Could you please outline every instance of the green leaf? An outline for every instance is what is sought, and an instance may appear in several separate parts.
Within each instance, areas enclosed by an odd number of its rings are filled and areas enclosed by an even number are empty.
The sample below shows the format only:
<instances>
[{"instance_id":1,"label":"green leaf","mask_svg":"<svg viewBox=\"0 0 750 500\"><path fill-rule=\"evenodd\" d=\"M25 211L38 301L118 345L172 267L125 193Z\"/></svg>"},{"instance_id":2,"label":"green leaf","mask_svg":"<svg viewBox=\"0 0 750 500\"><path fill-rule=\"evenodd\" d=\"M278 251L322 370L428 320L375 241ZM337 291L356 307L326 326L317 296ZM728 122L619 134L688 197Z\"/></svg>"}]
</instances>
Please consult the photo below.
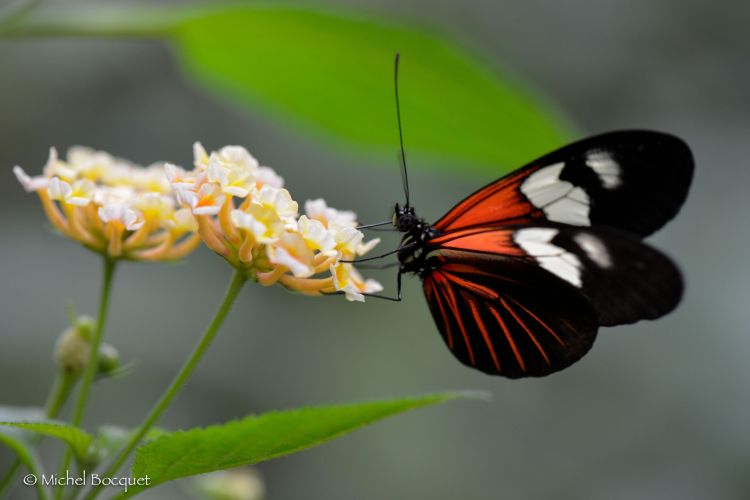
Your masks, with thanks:
<instances>
[{"instance_id":1,"label":"green leaf","mask_svg":"<svg viewBox=\"0 0 750 500\"><path fill-rule=\"evenodd\" d=\"M139 478L149 476L151 486L184 477L256 463L309 448L381 419L406 411L446 401L464 395L455 393L449 393L402 399L335 406L313 407L268 413L258 416L252 416L230 423L168 434L138 448L130 477ZM129 489L127 496L132 496L146 487Z\"/></svg>"},{"instance_id":2,"label":"green leaf","mask_svg":"<svg viewBox=\"0 0 750 500\"><path fill-rule=\"evenodd\" d=\"M47 422L0 422L0 426L8 427L27 430L42 435L59 439L65 442L71 446L77 458L80 460L86 459L89 446L91 444L93 437L80 429L76 427L63 423L45 421Z\"/></svg>"},{"instance_id":3,"label":"green leaf","mask_svg":"<svg viewBox=\"0 0 750 500\"><path fill-rule=\"evenodd\" d=\"M398 143L393 90L393 58L396 51L402 54L400 89L406 148L414 166L453 167L458 159L462 166L484 168L496 175L524 163L568 141L573 131L556 107L512 73L434 29L338 8L335 13L319 7L221 4L217 2L205 7L187 6L182 8L104 4L58 7L48 5L5 31L12 36L77 36L170 38L189 75L211 90L245 105L250 112L266 112L309 133L310 129L352 151L387 154L385 165L393 166Z\"/></svg>"},{"instance_id":4,"label":"green leaf","mask_svg":"<svg viewBox=\"0 0 750 500\"><path fill-rule=\"evenodd\" d=\"M570 131L555 109L507 72L488 67L486 61L431 29L353 14L334 14L313 7L256 6L215 9L176 20L170 32L189 74L213 90L236 97L252 111L265 110L285 120L322 130L343 145L387 154L393 160L398 149L393 86L393 62L395 51L401 52L400 96L407 153L424 158L415 164L449 166L454 159L488 169L496 174L520 165L567 141Z\"/></svg>"},{"instance_id":5,"label":"green leaf","mask_svg":"<svg viewBox=\"0 0 750 500\"><path fill-rule=\"evenodd\" d=\"M0 405L0 422L4 421L9 422L20 422L41 421L45 419L45 412L43 408L35 407L22 407L6 405ZM34 443L34 434L20 429L7 427L1 430L6 434L23 441L27 443Z\"/></svg>"},{"instance_id":6,"label":"green leaf","mask_svg":"<svg viewBox=\"0 0 750 500\"><path fill-rule=\"evenodd\" d=\"M90 464L95 465L114 455L118 451L123 448L131 436L136 431L113 425L106 425L99 428L89 448L88 455ZM169 433L169 432L161 428L152 428L144 438L144 442L148 442L158 438Z\"/></svg>"}]
</instances>

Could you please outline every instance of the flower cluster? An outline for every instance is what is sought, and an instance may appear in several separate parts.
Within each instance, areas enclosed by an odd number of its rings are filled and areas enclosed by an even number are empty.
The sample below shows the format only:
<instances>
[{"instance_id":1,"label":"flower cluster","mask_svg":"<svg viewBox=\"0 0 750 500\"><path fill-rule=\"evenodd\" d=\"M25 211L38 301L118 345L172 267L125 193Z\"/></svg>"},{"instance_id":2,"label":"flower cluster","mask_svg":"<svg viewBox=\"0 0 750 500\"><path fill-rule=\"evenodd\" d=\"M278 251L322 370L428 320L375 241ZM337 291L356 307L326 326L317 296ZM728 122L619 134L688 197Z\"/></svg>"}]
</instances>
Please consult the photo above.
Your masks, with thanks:
<instances>
[{"instance_id":1,"label":"flower cluster","mask_svg":"<svg viewBox=\"0 0 750 500\"><path fill-rule=\"evenodd\" d=\"M228 146L208 154L199 142L194 147L194 168L189 171L171 164L165 166L168 178L181 203L191 210L197 221L198 233L206 245L250 278L266 286L278 283L291 290L312 295L343 292L349 300L364 301L364 294L383 290L377 281L364 279L349 261L370 251L380 241L375 239L365 243L363 233L357 229L355 213L329 208L322 199L305 202L305 215L298 215L298 205L283 186L283 179L270 168L263 166L242 146Z\"/></svg>"},{"instance_id":2,"label":"flower cluster","mask_svg":"<svg viewBox=\"0 0 750 500\"><path fill-rule=\"evenodd\" d=\"M185 256L200 244L196 222L189 209L180 208L162 165L156 164L144 168L112 156L105 152L77 146L70 149L65 160L59 158L53 147L41 176L31 177L19 165L14 168L15 174L27 192L36 192L40 198L46 215L53 227L66 236L101 254L113 259L148 260L174 260Z\"/></svg>"}]
</instances>

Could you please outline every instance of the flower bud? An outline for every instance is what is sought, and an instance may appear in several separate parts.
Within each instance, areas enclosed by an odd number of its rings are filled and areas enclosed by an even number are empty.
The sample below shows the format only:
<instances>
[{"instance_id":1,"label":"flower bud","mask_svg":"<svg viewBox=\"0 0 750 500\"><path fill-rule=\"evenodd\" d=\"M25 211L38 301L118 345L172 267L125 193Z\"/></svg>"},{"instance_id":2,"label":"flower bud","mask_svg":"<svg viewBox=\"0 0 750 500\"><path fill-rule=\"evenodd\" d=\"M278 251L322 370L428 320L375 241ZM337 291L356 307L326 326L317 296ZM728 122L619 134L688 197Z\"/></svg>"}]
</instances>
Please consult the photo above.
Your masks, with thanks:
<instances>
[{"instance_id":1,"label":"flower bud","mask_svg":"<svg viewBox=\"0 0 750 500\"><path fill-rule=\"evenodd\" d=\"M114 375L120 367L120 363L119 354L116 348L109 344L103 343L100 347L98 357L97 375L101 377L106 377Z\"/></svg>"},{"instance_id":2,"label":"flower bud","mask_svg":"<svg viewBox=\"0 0 750 500\"><path fill-rule=\"evenodd\" d=\"M85 368L90 352L90 343L93 335L94 325L93 319L87 316L82 316L76 319L74 324L65 330L60 336L57 341L54 354L55 360L59 367L69 373L76 374L82 373Z\"/></svg>"},{"instance_id":3,"label":"flower bud","mask_svg":"<svg viewBox=\"0 0 750 500\"><path fill-rule=\"evenodd\" d=\"M265 490L263 482L260 476L254 469L248 468L241 468L233 470L214 472L200 476L194 480L194 484L197 490L206 498L213 500L261 500L264 496Z\"/></svg>"}]
</instances>

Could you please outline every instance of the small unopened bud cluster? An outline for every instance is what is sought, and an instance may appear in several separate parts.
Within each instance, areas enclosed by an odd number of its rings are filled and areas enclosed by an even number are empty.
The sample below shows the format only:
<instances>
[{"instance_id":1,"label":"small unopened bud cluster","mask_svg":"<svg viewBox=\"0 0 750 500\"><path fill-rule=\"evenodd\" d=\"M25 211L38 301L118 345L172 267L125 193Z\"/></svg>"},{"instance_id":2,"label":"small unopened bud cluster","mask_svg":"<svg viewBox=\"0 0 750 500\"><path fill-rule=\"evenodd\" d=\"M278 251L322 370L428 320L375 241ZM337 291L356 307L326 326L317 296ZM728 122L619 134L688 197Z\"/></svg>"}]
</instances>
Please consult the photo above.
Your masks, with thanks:
<instances>
[{"instance_id":1,"label":"small unopened bud cluster","mask_svg":"<svg viewBox=\"0 0 750 500\"><path fill-rule=\"evenodd\" d=\"M83 373L88 362L91 351L91 344L94 334L95 322L90 316L81 316L71 320L72 325L62 332L57 341L54 353L56 363L60 369L72 375L79 375ZM96 372L99 377L113 376L119 367L119 355L116 349L111 345L104 343L99 348Z\"/></svg>"},{"instance_id":2,"label":"small unopened bud cluster","mask_svg":"<svg viewBox=\"0 0 750 500\"><path fill-rule=\"evenodd\" d=\"M179 208L162 163L143 168L103 152L77 146L69 150L65 160L61 159L53 147L41 176L30 177L19 165L14 168L14 173L25 189L38 194L47 217L55 229L64 235L99 253L114 259L147 260L174 260L185 256L199 245L200 239L195 233L197 226L189 210Z\"/></svg>"},{"instance_id":3,"label":"small unopened bud cluster","mask_svg":"<svg viewBox=\"0 0 750 500\"><path fill-rule=\"evenodd\" d=\"M377 238L365 243L363 233L357 229L356 214L328 207L323 199L306 201L304 215L298 215L298 205L283 186L283 179L270 168L262 165L242 146L228 146L208 154L199 142L194 145L194 168L189 171L174 165L166 164L167 175L180 201L191 210L197 221L199 234L205 244L236 268L245 271L249 278L267 286L278 283L291 290L312 295L343 292L349 300L364 301L364 295L382 290L379 282L364 279L349 261L368 252L378 243Z\"/></svg>"},{"instance_id":4,"label":"small unopened bud cluster","mask_svg":"<svg viewBox=\"0 0 750 500\"><path fill-rule=\"evenodd\" d=\"M217 471L196 477L193 484L200 496L212 500L262 500L265 496L265 489L263 481L255 469L245 468L231 470Z\"/></svg>"}]
</instances>

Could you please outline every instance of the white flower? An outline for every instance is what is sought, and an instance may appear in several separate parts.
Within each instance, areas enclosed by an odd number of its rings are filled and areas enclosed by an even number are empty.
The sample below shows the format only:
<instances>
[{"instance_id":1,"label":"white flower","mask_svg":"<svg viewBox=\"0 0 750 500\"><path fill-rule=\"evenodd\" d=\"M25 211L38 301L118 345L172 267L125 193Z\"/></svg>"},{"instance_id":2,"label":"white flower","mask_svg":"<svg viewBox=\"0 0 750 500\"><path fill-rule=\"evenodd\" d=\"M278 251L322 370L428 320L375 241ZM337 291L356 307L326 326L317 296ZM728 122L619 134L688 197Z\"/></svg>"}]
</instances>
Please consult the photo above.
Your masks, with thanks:
<instances>
[{"instance_id":1,"label":"white flower","mask_svg":"<svg viewBox=\"0 0 750 500\"><path fill-rule=\"evenodd\" d=\"M128 204L139 194L136 190L129 186L118 186L112 187L99 185L95 191L93 199L94 203L99 205L114 204Z\"/></svg>"},{"instance_id":2,"label":"white flower","mask_svg":"<svg viewBox=\"0 0 750 500\"><path fill-rule=\"evenodd\" d=\"M52 177L48 185L48 193L51 199L60 201L64 201L70 196L72 192L72 188L68 182L63 181L57 177Z\"/></svg>"},{"instance_id":3,"label":"white flower","mask_svg":"<svg viewBox=\"0 0 750 500\"><path fill-rule=\"evenodd\" d=\"M272 168L264 166L260 166L257 170L255 174L256 182L261 185L268 185L272 187L279 188L283 188L284 184L284 179L275 172Z\"/></svg>"},{"instance_id":4,"label":"white flower","mask_svg":"<svg viewBox=\"0 0 750 500\"><path fill-rule=\"evenodd\" d=\"M157 163L145 168L103 152L80 146L69 148L66 161L59 158L55 149L51 148L43 176L31 178L19 167L14 168L15 175L27 191L38 191L48 219L59 232L93 250L113 258L125 258L135 260L174 260L189 254L202 241L196 233L197 223L188 210L176 211L176 195L171 186L163 164ZM187 173L173 165L169 174L175 181L178 173ZM209 206L205 196L196 200L196 206ZM193 186L197 180L191 172L189 187Z\"/></svg>"},{"instance_id":5,"label":"white flower","mask_svg":"<svg viewBox=\"0 0 750 500\"><path fill-rule=\"evenodd\" d=\"M283 179L269 167L260 166L255 158L241 146L230 146L208 153L199 142L194 144L195 169L189 172L168 164L165 169L179 202L190 207L197 216L197 231L206 245L256 282L268 286L278 283L291 290L311 295L319 295L342 291L349 300L363 301L366 294L383 290L375 280L364 280L350 263L343 262L372 249L379 240L364 243L364 234L356 228L356 214L331 208L321 199L308 201L305 206L307 214L298 218L298 204L283 186Z\"/></svg>"},{"instance_id":6,"label":"white flower","mask_svg":"<svg viewBox=\"0 0 750 500\"><path fill-rule=\"evenodd\" d=\"M172 219L169 224L172 230L179 233L196 232L198 229L198 224L189 208L183 208L175 211L172 215Z\"/></svg>"},{"instance_id":7,"label":"white flower","mask_svg":"<svg viewBox=\"0 0 750 500\"><path fill-rule=\"evenodd\" d=\"M357 245L356 250L357 255L362 256L370 251L381 241L380 238L375 238L365 243L361 243Z\"/></svg>"},{"instance_id":8,"label":"white flower","mask_svg":"<svg viewBox=\"0 0 750 500\"><path fill-rule=\"evenodd\" d=\"M283 219L287 219L296 217L298 208L298 204L292 199L290 193L285 189L279 189L265 184L257 193L252 203L271 208Z\"/></svg>"},{"instance_id":9,"label":"white flower","mask_svg":"<svg viewBox=\"0 0 750 500\"><path fill-rule=\"evenodd\" d=\"M357 218L355 213L351 211L340 211L332 207L328 207L324 199L316 199L314 200L309 200L305 202L305 211L308 217L321 221L327 226L332 222L342 225L356 227L357 223Z\"/></svg>"},{"instance_id":10,"label":"white flower","mask_svg":"<svg viewBox=\"0 0 750 500\"><path fill-rule=\"evenodd\" d=\"M330 270L332 276L335 289L344 292L347 300L363 302L365 301L365 297L354 281L352 280L351 271L351 264L339 264L335 265L331 265Z\"/></svg>"},{"instance_id":11,"label":"white flower","mask_svg":"<svg viewBox=\"0 0 750 500\"><path fill-rule=\"evenodd\" d=\"M175 209L175 202L173 198L168 196L163 195L157 192L147 192L138 194L133 202L133 208L137 209L143 214L145 219L154 219L169 220L172 216Z\"/></svg>"},{"instance_id":12,"label":"white flower","mask_svg":"<svg viewBox=\"0 0 750 500\"><path fill-rule=\"evenodd\" d=\"M193 145L194 163L194 167L198 170L204 170L208 167L209 156L205 149L200 142L196 141Z\"/></svg>"},{"instance_id":13,"label":"white flower","mask_svg":"<svg viewBox=\"0 0 750 500\"><path fill-rule=\"evenodd\" d=\"M130 174L131 179L129 183L133 184L136 188L146 191L155 192L165 194L171 194L172 189L168 178L165 171L165 164L161 163L156 163L144 168L129 166Z\"/></svg>"},{"instance_id":14,"label":"white flower","mask_svg":"<svg viewBox=\"0 0 750 500\"><path fill-rule=\"evenodd\" d=\"M195 187L197 180L196 176L191 172L188 172L179 166L169 163L164 163L164 169L168 182L175 188L190 189Z\"/></svg>"},{"instance_id":15,"label":"white flower","mask_svg":"<svg viewBox=\"0 0 750 500\"><path fill-rule=\"evenodd\" d=\"M270 215L263 213L259 219L256 215L236 209L231 212L231 220L234 227L247 231L252 234L256 242L261 243L270 243L276 241L284 226L277 217L269 217L263 218L262 215Z\"/></svg>"},{"instance_id":16,"label":"white flower","mask_svg":"<svg viewBox=\"0 0 750 500\"><path fill-rule=\"evenodd\" d=\"M95 184L87 179L80 179L75 181L71 184L56 177L49 180L48 189L48 193L51 199L59 201L63 203L75 206L87 206L93 200L95 192Z\"/></svg>"},{"instance_id":17,"label":"white flower","mask_svg":"<svg viewBox=\"0 0 750 500\"><path fill-rule=\"evenodd\" d=\"M106 152L94 150L90 148L81 146L72 146L67 153L68 166L74 171L76 176L91 179L97 179L101 177L103 173L109 171L116 164L116 160Z\"/></svg>"},{"instance_id":18,"label":"white flower","mask_svg":"<svg viewBox=\"0 0 750 500\"><path fill-rule=\"evenodd\" d=\"M122 204L110 204L99 208L98 213L100 220L106 224L112 222L121 223L128 231L134 231L143 226L143 220L139 220L138 213Z\"/></svg>"},{"instance_id":19,"label":"white flower","mask_svg":"<svg viewBox=\"0 0 750 500\"><path fill-rule=\"evenodd\" d=\"M255 185L255 181L252 168L244 163L238 163L222 162L217 154L215 153L210 156L207 172L209 182L218 183L225 194L242 198L246 197Z\"/></svg>"},{"instance_id":20,"label":"white flower","mask_svg":"<svg viewBox=\"0 0 750 500\"><path fill-rule=\"evenodd\" d=\"M275 244L266 246L267 256L272 263L282 265L288 268L296 278L305 278L314 275L314 268L313 264L314 254L299 234L293 233L283 233Z\"/></svg>"},{"instance_id":21,"label":"white flower","mask_svg":"<svg viewBox=\"0 0 750 500\"><path fill-rule=\"evenodd\" d=\"M49 156L43 170L45 176L49 178L56 176L66 180L73 180L76 176L76 169L59 159L56 148L52 147L49 152Z\"/></svg>"},{"instance_id":22,"label":"white flower","mask_svg":"<svg viewBox=\"0 0 750 500\"><path fill-rule=\"evenodd\" d=\"M256 170L259 166L258 162L243 146L225 146L216 153L219 159L222 163L234 165L249 169L251 171Z\"/></svg>"},{"instance_id":23,"label":"white flower","mask_svg":"<svg viewBox=\"0 0 750 500\"><path fill-rule=\"evenodd\" d=\"M39 176L31 177L19 166L14 166L13 172L20 183L21 183L26 192L33 192L48 188L49 180L46 176Z\"/></svg>"},{"instance_id":24,"label":"white flower","mask_svg":"<svg viewBox=\"0 0 750 500\"><path fill-rule=\"evenodd\" d=\"M351 264L345 263L340 263L331 266L331 272L333 279L335 290L344 292L347 300L364 302L365 295L379 292L383 290L382 285L375 280L371 279L364 280L357 270Z\"/></svg>"},{"instance_id":25,"label":"white flower","mask_svg":"<svg viewBox=\"0 0 750 500\"><path fill-rule=\"evenodd\" d=\"M225 196L218 185L210 183L206 183L201 186L197 192L192 190L184 189L176 189L178 198L187 204L191 207L195 215L216 215L219 211L225 200Z\"/></svg>"},{"instance_id":26,"label":"white flower","mask_svg":"<svg viewBox=\"0 0 750 500\"><path fill-rule=\"evenodd\" d=\"M65 200L68 204L76 206L87 206L92 200L94 196L96 186L93 182L87 179L79 179L74 182L72 186L72 191L69 197Z\"/></svg>"},{"instance_id":27,"label":"white flower","mask_svg":"<svg viewBox=\"0 0 750 500\"><path fill-rule=\"evenodd\" d=\"M298 230L301 234L310 248L316 250L327 253L333 250L336 246L336 242L327 228L320 221L311 219L304 215L297 220Z\"/></svg>"},{"instance_id":28,"label":"white flower","mask_svg":"<svg viewBox=\"0 0 750 500\"><path fill-rule=\"evenodd\" d=\"M341 224L335 221L329 223L328 229L331 233L336 244L335 248L340 254L346 258L351 258L357 254L357 249L360 248L364 235L362 232L347 224Z\"/></svg>"}]
</instances>

